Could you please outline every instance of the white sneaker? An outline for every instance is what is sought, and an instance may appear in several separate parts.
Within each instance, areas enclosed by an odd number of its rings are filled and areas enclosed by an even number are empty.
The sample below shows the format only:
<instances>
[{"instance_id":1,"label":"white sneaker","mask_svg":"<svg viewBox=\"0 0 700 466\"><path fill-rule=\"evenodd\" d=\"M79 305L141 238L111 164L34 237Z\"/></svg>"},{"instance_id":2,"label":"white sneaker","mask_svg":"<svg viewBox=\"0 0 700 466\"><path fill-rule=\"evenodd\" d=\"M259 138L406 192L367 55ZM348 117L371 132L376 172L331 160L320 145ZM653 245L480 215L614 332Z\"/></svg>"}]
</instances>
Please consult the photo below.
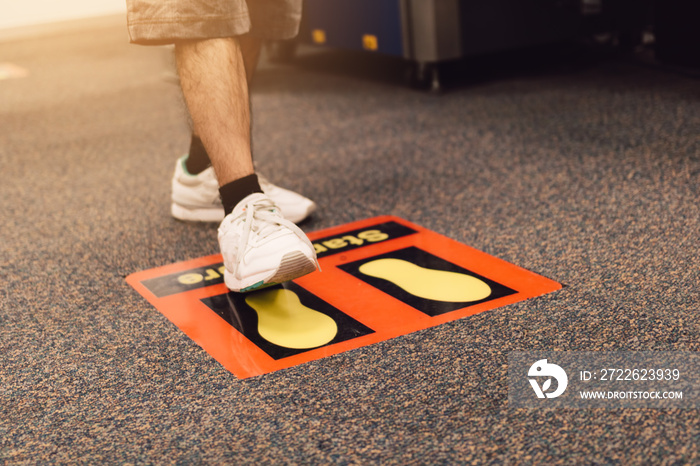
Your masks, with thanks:
<instances>
[{"instance_id":1,"label":"white sneaker","mask_svg":"<svg viewBox=\"0 0 700 466\"><path fill-rule=\"evenodd\" d=\"M299 223L311 215L316 209L316 204L311 199L307 198L300 194L273 184L267 180L264 176L258 173L258 177L259 183L263 191L280 209L284 217L288 220L295 223Z\"/></svg>"},{"instance_id":2,"label":"white sneaker","mask_svg":"<svg viewBox=\"0 0 700 466\"><path fill-rule=\"evenodd\" d=\"M201 222L221 222L224 217L224 210L219 195L218 184L213 167L209 167L202 172L196 175L189 174L184 167L187 156L184 156L177 161L174 175L172 179L172 196L171 215L179 220ZM258 179L261 187L268 196L279 208L286 219L296 223L301 222L315 211L316 205L313 201L297 193L277 186L271 183L258 173Z\"/></svg>"},{"instance_id":3,"label":"white sneaker","mask_svg":"<svg viewBox=\"0 0 700 466\"><path fill-rule=\"evenodd\" d=\"M314 247L302 230L290 221L283 218L279 209L265 194L255 193L244 198L222 222L218 231L219 243L225 266L224 280L229 290L244 292L294 279L312 272L319 267Z\"/></svg>"}]
</instances>

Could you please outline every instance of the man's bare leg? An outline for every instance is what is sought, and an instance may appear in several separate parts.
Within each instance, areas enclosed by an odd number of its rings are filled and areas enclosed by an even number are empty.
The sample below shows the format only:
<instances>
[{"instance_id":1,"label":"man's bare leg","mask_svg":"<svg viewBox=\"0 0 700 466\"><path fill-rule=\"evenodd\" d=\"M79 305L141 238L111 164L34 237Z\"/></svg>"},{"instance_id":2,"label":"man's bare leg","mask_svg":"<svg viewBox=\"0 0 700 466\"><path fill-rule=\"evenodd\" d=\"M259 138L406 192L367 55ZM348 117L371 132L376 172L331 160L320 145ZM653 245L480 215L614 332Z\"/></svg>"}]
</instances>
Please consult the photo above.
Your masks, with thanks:
<instances>
[{"instance_id":1,"label":"man's bare leg","mask_svg":"<svg viewBox=\"0 0 700 466\"><path fill-rule=\"evenodd\" d=\"M315 249L302 230L282 216L280 209L262 191L254 171L251 150L250 107L246 71L239 38L226 38L176 43L176 59L182 89L195 130L199 134L208 153L217 176L225 216L218 229L218 238L224 265L224 282L231 291L248 291L294 279L314 271L318 266Z\"/></svg>"},{"instance_id":2,"label":"man's bare leg","mask_svg":"<svg viewBox=\"0 0 700 466\"><path fill-rule=\"evenodd\" d=\"M214 39L181 42L177 43L175 49L177 67L183 94L192 120L194 131L202 140L214 168L220 186L253 174L254 170L251 151L250 114L248 83L240 40L236 38L218 38Z\"/></svg>"},{"instance_id":3,"label":"man's bare leg","mask_svg":"<svg viewBox=\"0 0 700 466\"><path fill-rule=\"evenodd\" d=\"M204 105L206 118L215 114L206 115L209 104L219 108L223 104L218 100L211 100L215 94L207 86L225 90L232 76L237 86L241 86L240 63L236 62L235 70L230 70L231 57L222 62L228 66L221 67L218 59L208 64L206 54L198 55L196 48L200 45L204 48L210 45L194 42L176 46L176 55L184 94L195 121L188 155L178 160L173 181L171 212L175 218L188 221L220 221L223 216L232 210L242 193L264 191L283 211L287 219L297 223L308 217L316 208L316 203L302 195L274 185L261 178L242 173L226 175L226 170L215 160L216 156L209 157L211 138L221 137L221 133L230 135L232 131L213 131L208 142L196 136L202 119L197 116L196 110ZM249 34L236 38L245 70L245 81L249 83L255 73L262 42ZM245 146L246 160L252 160L250 134L250 100L248 96L236 100L235 104L248 107ZM223 190L212 190L211 171L207 170L213 164L217 179L214 185L224 186ZM223 74L224 78L215 78L216 74L208 71L213 66L218 67L215 71ZM240 174L244 182L226 187L228 180L240 180ZM234 122L236 117L232 116L223 122ZM200 80L199 73L205 73L206 80ZM231 156L225 151L220 151L227 157ZM216 54L216 46L210 51ZM226 147L230 147L231 141L227 141ZM224 163L240 163L234 160ZM195 180L191 175L200 176ZM222 112L218 112L220 122ZM201 101L203 94L205 102Z\"/></svg>"},{"instance_id":4,"label":"man's bare leg","mask_svg":"<svg viewBox=\"0 0 700 466\"><path fill-rule=\"evenodd\" d=\"M283 217L278 207L262 191L254 172L250 144L251 137L249 95L244 62L239 39L228 38L176 43L176 59L182 89L195 130L200 136L206 148L217 176L223 205L226 214L218 229L219 244L224 263L224 282L231 291L248 291L294 279L312 272L318 267L315 249L301 229Z\"/></svg>"},{"instance_id":5,"label":"man's bare leg","mask_svg":"<svg viewBox=\"0 0 700 466\"><path fill-rule=\"evenodd\" d=\"M246 78L249 88L258 63L262 44L261 40L250 34L246 34L238 37L242 56L246 73ZM189 154L185 162L187 170L190 174L197 174L201 172L211 165L208 154L201 140L195 130L193 129L191 138Z\"/></svg>"}]
</instances>

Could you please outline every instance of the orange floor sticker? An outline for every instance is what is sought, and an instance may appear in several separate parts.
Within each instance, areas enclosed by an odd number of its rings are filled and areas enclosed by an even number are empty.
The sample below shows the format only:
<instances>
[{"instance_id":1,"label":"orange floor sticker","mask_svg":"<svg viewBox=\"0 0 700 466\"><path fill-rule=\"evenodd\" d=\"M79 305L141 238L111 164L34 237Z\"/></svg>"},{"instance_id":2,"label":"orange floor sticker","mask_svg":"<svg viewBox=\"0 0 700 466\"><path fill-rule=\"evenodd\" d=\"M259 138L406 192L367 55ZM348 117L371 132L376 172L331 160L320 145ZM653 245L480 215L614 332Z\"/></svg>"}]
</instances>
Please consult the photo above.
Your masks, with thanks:
<instances>
[{"instance_id":1,"label":"orange floor sticker","mask_svg":"<svg viewBox=\"0 0 700 466\"><path fill-rule=\"evenodd\" d=\"M308 234L316 250L322 270L284 284L245 294L229 292L223 282L222 256L214 255L131 274L126 281L172 322L227 369L240 378L257 376L371 344L548 293L560 289L560 284L399 218L382 216Z\"/></svg>"}]
</instances>

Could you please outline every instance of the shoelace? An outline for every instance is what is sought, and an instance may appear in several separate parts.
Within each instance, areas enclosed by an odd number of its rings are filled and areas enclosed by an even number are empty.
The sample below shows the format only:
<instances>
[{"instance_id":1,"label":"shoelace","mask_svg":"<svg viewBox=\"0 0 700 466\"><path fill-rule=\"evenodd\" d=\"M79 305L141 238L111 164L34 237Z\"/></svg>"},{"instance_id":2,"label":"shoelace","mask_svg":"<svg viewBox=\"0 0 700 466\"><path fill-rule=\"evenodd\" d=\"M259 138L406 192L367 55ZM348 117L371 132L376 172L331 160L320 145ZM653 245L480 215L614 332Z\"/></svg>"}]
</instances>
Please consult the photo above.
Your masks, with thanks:
<instances>
[{"instance_id":1,"label":"shoelace","mask_svg":"<svg viewBox=\"0 0 700 466\"><path fill-rule=\"evenodd\" d=\"M236 270L238 271L240 263L243 259L245 248L247 244L251 231L255 231L263 238L275 233L278 229L274 227L279 225L289 229L313 251L314 247L306 235L298 226L282 217L277 206L267 199L259 199L247 203L242 214L232 220L232 223L236 221L245 215L243 231L239 241ZM266 224L261 228L253 223L256 219ZM314 256L313 260L316 266L320 271L320 266L317 259Z\"/></svg>"}]
</instances>

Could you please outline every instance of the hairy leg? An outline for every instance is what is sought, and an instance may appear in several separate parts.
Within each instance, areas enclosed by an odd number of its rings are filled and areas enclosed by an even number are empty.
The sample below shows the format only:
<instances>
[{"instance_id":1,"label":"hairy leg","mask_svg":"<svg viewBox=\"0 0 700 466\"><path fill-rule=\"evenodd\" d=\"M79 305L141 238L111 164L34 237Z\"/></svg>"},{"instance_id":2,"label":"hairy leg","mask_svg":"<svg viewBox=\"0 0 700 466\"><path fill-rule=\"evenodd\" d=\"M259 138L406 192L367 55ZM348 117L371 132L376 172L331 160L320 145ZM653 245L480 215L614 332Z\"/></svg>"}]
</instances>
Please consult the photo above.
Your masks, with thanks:
<instances>
[{"instance_id":1,"label":"hairy leg","mask_svg":"<svg viewBox=\"0 0 700 466\"><path fill-rule=\"evenodd\" d=\"M250 110L246 68L241 48L241 41L237 38L218 38L214 39L179 42L175 46L176 61L182 89L193 124L193 130L202 140L216 173L220 186L254 173L251 151Z\"/></svg>"},{"instance_id":2,"label":"hairy leg","mask_svg":"<svg viewBox=\"0 0 700 466\"><path fill-rule=\"evenodd\" d=\"M238 37L239 42L246 72L246 77L249 88L258 63L262 44L261 40L250 34L246 34ZM188 171L194 175L201 172L211 165L211 162L207 152L202 143L201 139L193 127L192 132L189 155L185 163Z\"/></svg>"}]
</instances>

